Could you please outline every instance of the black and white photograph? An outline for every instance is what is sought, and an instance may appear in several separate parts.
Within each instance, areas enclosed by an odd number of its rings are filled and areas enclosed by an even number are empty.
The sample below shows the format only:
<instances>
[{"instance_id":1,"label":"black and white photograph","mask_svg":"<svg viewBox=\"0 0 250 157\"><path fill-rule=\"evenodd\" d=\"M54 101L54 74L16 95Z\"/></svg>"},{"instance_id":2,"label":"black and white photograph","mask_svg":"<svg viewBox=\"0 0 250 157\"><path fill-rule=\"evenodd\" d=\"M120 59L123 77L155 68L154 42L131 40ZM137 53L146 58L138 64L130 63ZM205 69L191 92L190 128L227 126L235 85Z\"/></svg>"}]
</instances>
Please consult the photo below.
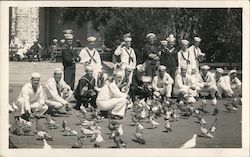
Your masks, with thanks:
<instances>
[{"instance_id":1,"label":"black and white photograph","mask_svg":"<svg viewBox=\"0 0 250 157\"><path fill-rule=\"evenodd\" d=\"M13 151L27 150L31 149L52 152L56 150L68 151L93 152L90 156L94 156L94 152L105 150L109 152L122 149L122 153L128 151L134 156L133 151L141 151L136 155L143 156L148 156L144 151L152 151L151 156L162 155L157 150L163 151L166 155L184 155L182 150L200 150L205 148L209 156L249 156L249 149L249 21L243 21L249 18L249 2L228 4L214 5L210 2L206 5L197 1L186 6L180 3L175 4L166 2L150 3L145 1L135 2L120 2L99 3L94 0L95 5L80 2L61 4L62 0L32 5L9 3L2 7L8 13L3 15L6 28L1 39L5 40L1 47L5 48L1 55L1 86L5 82L1 92L8 97L1 96L1 124L7 140L4 147L11 154L15 156ZM243 153L234 155L223 151L232 149ZM172 149L180 152L174 154L166 154ZM193 155L205 155L202 151ZM3 77L4 71L8 77Z\"/></svg>"}]
</instances>

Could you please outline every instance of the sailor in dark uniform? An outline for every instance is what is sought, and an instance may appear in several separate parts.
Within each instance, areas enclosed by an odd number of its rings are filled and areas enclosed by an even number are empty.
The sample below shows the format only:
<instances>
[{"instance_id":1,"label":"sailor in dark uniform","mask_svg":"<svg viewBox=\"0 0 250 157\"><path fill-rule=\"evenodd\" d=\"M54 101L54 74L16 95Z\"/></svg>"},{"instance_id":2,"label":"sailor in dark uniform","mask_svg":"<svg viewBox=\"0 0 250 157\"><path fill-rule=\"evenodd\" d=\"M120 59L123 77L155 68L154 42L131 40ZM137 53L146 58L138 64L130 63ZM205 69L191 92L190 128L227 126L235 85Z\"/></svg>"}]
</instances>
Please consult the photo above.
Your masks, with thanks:
<instances>
[{"instance_id":1,"label":"sailor in dark uniform","mask_svg":"<svg viewBox=\"0 0 250 157\"><path fill-rule=\"evenodd\" d=\"M71 88L72 91L74 89L75 77L75 63L80 60L79 59L78 55L73 50L73 45L72 47L73 39L73 35L67 32L68 33L64 34L66 41L66 42L62 47L62 63L64 67L64 80Z\"/></svg>"},{"instance_id":2,"label":"sailor in dark uniform","mask_svg":"<svg viewBox=\"0 0 250 157\"><path fill-rule=\"evenodd\" d=\"M96 82L94 77L93 76L93 67L89 65L87 65L86 64L85 69L86 74L80 78L79 82L74 94L76 101L76 105L74 108L77 110L79 110L81 105L82 105L83 103L84 107L88 107L88 103L89 104L95 108L96 108L96 97L95 82Z\"/></svg>"}]
</instances>

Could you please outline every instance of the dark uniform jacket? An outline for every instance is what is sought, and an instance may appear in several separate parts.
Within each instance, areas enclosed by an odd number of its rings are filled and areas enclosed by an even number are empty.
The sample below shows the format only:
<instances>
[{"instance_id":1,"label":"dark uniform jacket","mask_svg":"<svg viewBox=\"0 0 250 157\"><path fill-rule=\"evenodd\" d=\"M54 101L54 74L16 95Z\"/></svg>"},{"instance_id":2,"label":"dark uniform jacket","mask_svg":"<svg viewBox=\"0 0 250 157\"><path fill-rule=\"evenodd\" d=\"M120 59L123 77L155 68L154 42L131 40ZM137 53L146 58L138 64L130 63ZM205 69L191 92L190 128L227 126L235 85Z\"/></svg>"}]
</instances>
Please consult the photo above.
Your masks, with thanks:
<instances>
[{"instance_id":1,"label":"dark uniform jacket","mask_svg":"<svg viewBox=\"0 0 250 157\"><path fill-rule=\"evenodd\" d=\"M166 66L166 67L171 69L174 68L178 67L178 59L177 55L178 51L177 52L176 48L171 52L170 53L169 49L164 48L161 50L160 63L160 64Z\"/></svg>"},{"instance_id":2,"label":"dark uniform jacket","mask_svg":"<svg viewBox=\"0 0 250 157\"><path fill-rule=\"evenodd\" d=\"M143 55L145 60L147 60L149 64L154 65L155 65L157 61L149 57L149 56L151 53L156 54L158 55L159 51L158 47L154 44L146 43L142 49Z\"/></svg>"},{"instance_id":3,"label":"dark uniform jacket","mask_svg":"<svg viewBox=\"0 0 250 157\"><path fill-rule=\"evenodd\" d=\"M78 54L77 56L76 52L73 51L73 47L72 49L68 44L64 44L62 47L62 63L64 67L70 67L75 65L75 63L78 59Z\"/></svg>"},{"instance_id":4,"label":"dark uniform jacket","mask_svg":"<svg viewBox=\"0 0 250 157\"><path fill-rule=\"evenodd\" d=\"M95 92L95 78L92 76L88 76L87 74L83 76L82 76L79 81L78 85L75 91L74 95L76 99L81 97L85 97L88 98L92 97Z\"/></svg>"}]
</instances>

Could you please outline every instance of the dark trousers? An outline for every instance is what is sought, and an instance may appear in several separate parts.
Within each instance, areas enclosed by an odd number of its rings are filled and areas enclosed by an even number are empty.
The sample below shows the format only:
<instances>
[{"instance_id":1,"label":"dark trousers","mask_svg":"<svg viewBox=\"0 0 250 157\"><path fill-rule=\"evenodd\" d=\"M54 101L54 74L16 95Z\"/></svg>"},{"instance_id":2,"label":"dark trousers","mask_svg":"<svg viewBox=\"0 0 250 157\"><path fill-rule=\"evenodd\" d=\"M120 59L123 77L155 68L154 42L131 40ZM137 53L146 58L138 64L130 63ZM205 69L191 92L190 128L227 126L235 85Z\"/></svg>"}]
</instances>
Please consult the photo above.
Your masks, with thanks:
<instances>
[{"instance_id":1,"label":"dark trousers","mask_svg":"<svg viewBox=\"0 0 250 157\"><path fill-rule=\"evenodd\" d=\"M152 92L148 90L142 89L140 89L136 87L130 87L130 89L129 94L133 102L135 101L135 96L139 96L140 98L141 99L150 97L152 94Z\"/></svg>"},{"instance_id":2,"label":"dark trousers","mask_svg":"<svg viewBox=\"0 0 250 157\"><path fill-rule=\"evenodd\" d=\"M96 104L96 100L97 96L96 95L91 97L86 97L80 96L76 98L76 107L78 110L83 103L84 108L85 107L88 107L88 103L90 103L91 106L95 108L97 107Z\"/></svg>"},{"instance_id":3,"label":"dark trousers","mask_svg":"<svg viewBox=\"0 0 250 157\"><path fill-rule=\"evenodd\" d=\"M172 68L174 67L168 67L170 68L167 67L166 71L169 75L170 73L170 77L171 76L174 81L175 79L176 67Z\"/></svg>"},{"instance_id":4,"label":"dark trousers","mask_svg":"<svg viewBox=\"0 0 250 157\"><path fill-rule=\"evenodd\" d=\"M74 90L75 78L75 65L72 66L68 67L65 67L64 65L64 80L71 88L71 90Z\"/></svg>"},{"instance_id":5,"label":"dark trousers","mask_svg":"<svg viewBox=\"0 0 250 157\"><path fill-rule=\"evenodd\" d=\"M157 68L155 64L147 64L145 70L146 76L151 76L153 78L156 74L156 70Z\"/></svg>"},{"instance_id":6,"label":"dark trousers","mask_svg":"<svg viewBox=\"0 0 250 157\"><path fill-rule=\"evenodd\" d=\"M27 53L28 59L28 61L32 62L34 58L35 54L37 57L38 61L40 61L41 60L40 55L38 51L33 52L33 54L31 51Z\"/></svg>"}]
</instances>

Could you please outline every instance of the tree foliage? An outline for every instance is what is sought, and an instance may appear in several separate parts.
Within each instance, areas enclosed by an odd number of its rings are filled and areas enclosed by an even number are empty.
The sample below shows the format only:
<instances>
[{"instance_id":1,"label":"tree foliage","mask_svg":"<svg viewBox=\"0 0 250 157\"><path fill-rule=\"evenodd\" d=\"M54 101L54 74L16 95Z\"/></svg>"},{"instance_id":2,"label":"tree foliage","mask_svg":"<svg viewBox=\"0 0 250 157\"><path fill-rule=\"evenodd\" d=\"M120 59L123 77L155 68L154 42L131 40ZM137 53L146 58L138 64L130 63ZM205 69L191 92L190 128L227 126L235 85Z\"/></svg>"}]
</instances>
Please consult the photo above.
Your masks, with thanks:
<instances>
[{"instance_id":1,"label":"tree foliage","mask_svg":"<svg viewBox=\"0 0 250 157\"><path fill-rule=\"evenodd\" d=\"M93 27L101 32L104 36L106 47L115 48L122 38L123 34L130 32L133 38L133 46L138 54L139 54L142 47L145 43L146 33L153 32L157 35L158 41L165 39L170 34L174 34L177 38L177 44L182 39L192 40L194 36L199 36L203 39L201 46L202 50L207 54L207 58L209 61L211 57L215 56L215 61L221 62L229 61L233 58L235 62L241 62L242 32L242 9L235 9L228 8L218 9L211 8L207 9L173 8L99 8L60 8L60 15L61 21L65 23L69 22L73 22L80 27L87 21L92 21ZM230 56L226 58L225 56Z\"/></svg>"}]
</instances>

